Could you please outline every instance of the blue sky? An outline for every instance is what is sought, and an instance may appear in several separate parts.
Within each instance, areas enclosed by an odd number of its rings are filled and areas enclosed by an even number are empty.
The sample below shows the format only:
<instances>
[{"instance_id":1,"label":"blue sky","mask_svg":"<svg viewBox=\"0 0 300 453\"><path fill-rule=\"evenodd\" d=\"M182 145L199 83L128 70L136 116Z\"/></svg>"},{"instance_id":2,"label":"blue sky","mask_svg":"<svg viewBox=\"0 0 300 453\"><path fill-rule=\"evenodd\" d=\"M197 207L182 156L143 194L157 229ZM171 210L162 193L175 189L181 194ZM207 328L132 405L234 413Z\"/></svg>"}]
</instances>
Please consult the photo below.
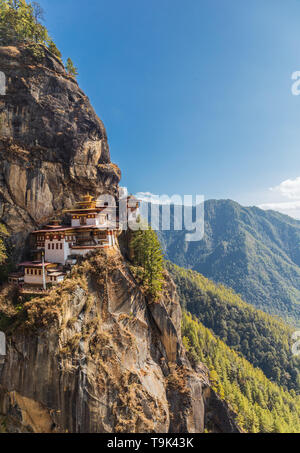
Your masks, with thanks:
<instances>
[{"instance_id":1,"label":"blue sky","mask_svg":"<svg viewBox=\"0 0 300 453\"><path fill-rule=\"evenodd\" d=\"M300 97L291 95L292 72L300 70L300 0L292 0L129 0L40 0L45 11L46 25L65 58L71 57L80 71L79 84L89 97L98 115L104 122L108 134L112 160L120 166L123 174L122 184L132 192L149 192L157 194L204 194L205 198L230 198L246 205L263 204L300 217L300 125Z\"/></svg>"}]
</instances>

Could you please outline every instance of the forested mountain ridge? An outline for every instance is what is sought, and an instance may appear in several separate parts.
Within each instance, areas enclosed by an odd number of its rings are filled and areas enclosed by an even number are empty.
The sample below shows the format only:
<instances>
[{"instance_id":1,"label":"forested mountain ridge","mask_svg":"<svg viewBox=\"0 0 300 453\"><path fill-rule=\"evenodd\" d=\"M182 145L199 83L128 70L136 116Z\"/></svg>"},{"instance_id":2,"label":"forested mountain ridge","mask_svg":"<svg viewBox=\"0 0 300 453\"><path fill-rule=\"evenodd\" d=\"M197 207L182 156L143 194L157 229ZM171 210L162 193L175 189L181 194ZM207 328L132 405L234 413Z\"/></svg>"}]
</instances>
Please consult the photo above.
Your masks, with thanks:
<instances>
[{"instance_id":1,"label":"forested mountain ridge","mask_svg":"<svg viewBox=\"0 0 300 453\"><path fill-rule=\"evenodd\" d=\"M178 290L182 307L195 316L204 326L208 328L231 348L242 355L255 367L259 367L268 378L280 385L298 391L300 390L300 383L298 375L299 367L299 359L291 355L293 329L282 322L244 302L234 291L219 284L215 284L197 272L183 269L167 261L167 268L173 278Z\"/></svg>"},{"instance_id":2,"label":"forested mountain ridge","mask_svg":"<svg viewBox=\"0 0 300 453\"><path fill-rule=\"evenodd\" d=\"M244 431L251 433L300 433L300 398L294 390L288 391L267 379L263 372L252 365L228 346L188 313L184 313L182 328L183 341L191 361L204 363L210 370L210 380L214 389L223 400L227 402L238 415L237 422ZM210 432L209 424L206 431Z\"/></svg>"},{"instance_id":3,"label":"forested mountain ridge","mask_svg":"<svg viewBox=\"0 0 300 453\"><path fill-rule=\"evenodd\" d=\"M264 211L256 207L242 207L237 203L230 200L210 200L205 202L205 233L202 241L185 243L185 231L163 231L158 233L167 258L179 266L195 270L216 282L220 282L232 288L243 296L244 300L269 313L280 316L292 324L300 322L300 222L287 216L271 211Z\"/></svg>"}]
</instances>

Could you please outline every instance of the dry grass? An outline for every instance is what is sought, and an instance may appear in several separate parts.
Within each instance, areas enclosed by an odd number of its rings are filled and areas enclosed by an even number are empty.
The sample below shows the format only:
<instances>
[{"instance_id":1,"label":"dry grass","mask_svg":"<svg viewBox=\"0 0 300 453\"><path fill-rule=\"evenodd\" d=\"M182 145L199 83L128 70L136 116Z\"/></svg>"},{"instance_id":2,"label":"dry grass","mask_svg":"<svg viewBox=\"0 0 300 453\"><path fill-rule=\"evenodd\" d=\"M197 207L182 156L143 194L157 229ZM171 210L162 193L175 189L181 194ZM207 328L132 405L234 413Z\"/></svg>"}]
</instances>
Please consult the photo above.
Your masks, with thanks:
<instances>
[{"instance_id":1,"label":"dry grass","mask_svg":"<svg viewBox=\"0 0 300 453\"><path fill-rule=\"evenodd\" d=\"M170 389L175 390L182 394L188 394L189 390L186 384L187 384L187 374L190 373L190 370L183 366L180 367L176 365L170 364L170 373L167 377L167 384Z\"/></svg>"}]
</instances>

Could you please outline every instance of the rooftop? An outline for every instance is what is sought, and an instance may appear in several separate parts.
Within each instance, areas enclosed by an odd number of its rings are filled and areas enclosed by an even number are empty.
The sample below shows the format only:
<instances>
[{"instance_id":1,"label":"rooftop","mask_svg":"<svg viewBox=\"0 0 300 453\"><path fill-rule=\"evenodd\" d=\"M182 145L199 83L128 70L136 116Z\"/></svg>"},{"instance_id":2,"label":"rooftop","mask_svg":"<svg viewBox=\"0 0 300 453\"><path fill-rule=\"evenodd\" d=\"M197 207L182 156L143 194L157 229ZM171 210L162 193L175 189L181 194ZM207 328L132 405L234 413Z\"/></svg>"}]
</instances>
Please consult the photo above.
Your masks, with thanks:
<instances>
[{"instance_id":1,"label":"rooftop","mask_svg":"<svg viewBox=\"0 0 300 453\"><path fill-rule=\"evenodd\" d=\"M26 262L20 263L19 266L29 267L36 268L41 268L43 267L43 263L40 261L28 261ZM52 266L56 266L55 264L46 262L44 263L45 267Z\"/></svg>"},{"instance_id":2,"label":"rooftop","mask_svg":"<svg viewBox=\"0 0 300 453\"><path fill-rule=\"evenodd\" d=\"M8 276L8 277L13 278L20 278L24 277L24 276L23 272L13 272L15 273L10 273Z\"/></svg>"},{"instance_id":3,"label":"rooftop","mask_svg":"<svg viewBox=\"0 0 300 453\"><path fill-rule=\"evenodd\" d=\"M41 233L47 233L64 232L69 231L69 232L89 229L98 230L116 230L117 226L112 222L106 222L105 224L101 225L95 225L73 226L65 226L53 227L49 228L48 224L44 229L33 231L34 234Z\"/></svg>"}]
</instances>

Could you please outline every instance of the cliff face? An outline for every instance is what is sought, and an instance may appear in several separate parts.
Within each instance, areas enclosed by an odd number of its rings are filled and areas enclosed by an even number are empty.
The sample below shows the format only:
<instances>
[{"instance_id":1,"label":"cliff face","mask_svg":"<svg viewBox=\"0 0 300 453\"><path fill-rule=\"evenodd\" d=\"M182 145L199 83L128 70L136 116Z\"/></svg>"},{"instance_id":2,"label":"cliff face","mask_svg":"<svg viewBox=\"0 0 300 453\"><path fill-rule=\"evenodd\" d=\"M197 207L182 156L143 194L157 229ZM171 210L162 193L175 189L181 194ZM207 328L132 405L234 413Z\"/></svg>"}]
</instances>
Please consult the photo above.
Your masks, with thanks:
<instances>
[{"instance_id":1,"label":"cliff face","mask_svg":"<svg viewBox=\"0 0 300 453\"><path fill-rule=\"evenodd\" d=\"M90 191L94 194L108 193L115 194L120 178L120 171L117 166L111 163L105 128L93 110L88 99L78 86L77 82L67 75L61 62L42 46L0 47L0 70L6 75L6 96L0 96L0 217L13 235L13 243L18 256L18 247L22 245L27 232L46 221L56 212L70 206L84 193Z\"/></svg>"},{"instance_id":2,"label":"cliff face","mask_svg":"<svg viewBox=\"0 0 300 453\"><path fill-rule=\"evenodd\" d=\"M118 250L114 249L91 256L73 269L72 273L63 284L46 296L28 301L19 300L12 289L0 288L0 330L4 330L7 336L7 354L4 363L0 362L0 430L12 432L88 432L95 433L124 432L202 432L208 425L210 430L220 432L238 432L234 418L224 403L219 400L210 387L204 366L195 372L187 361L181 339L181 311L175 286L167 273L163 295L159 301L148 303L142 289L133 277L126 261ZM78 200L79 196L88 191L96 195L104 193L116 194L120 177L120 170L111 163L105 130L86 97L73 79L67 76L61 63L43 47L0 48L0 70L6 74L7 92L0 100L0 222L6 225L10 233L16 260L23 252L25 239L30 231Z\"/></svg>"},{"instance_id":3,"label":"cliff face","mask_svg":"<svg viewBox=\"0 0 300 453\"><path fill-rule=\"evenodd\" d=\"M148 305L141 289L136 283L122 256L116 251L95 254L76 268L60 288L54 290L46 297L30 301L25 305L26 321L23 313L15 316L7 329L8 349L4 365L0 366L0 414L7 431L36 432L151 432L203 432L206 420L218 431L237 432L237 427L227 411L209 409L213 401L214 407L222 404L210 389L205 370L199 369L197 374L190 366L185 356L180 334L181 311L174 284L167 276L163 294L160 301Z\"/></svg>"}]
</instances>

